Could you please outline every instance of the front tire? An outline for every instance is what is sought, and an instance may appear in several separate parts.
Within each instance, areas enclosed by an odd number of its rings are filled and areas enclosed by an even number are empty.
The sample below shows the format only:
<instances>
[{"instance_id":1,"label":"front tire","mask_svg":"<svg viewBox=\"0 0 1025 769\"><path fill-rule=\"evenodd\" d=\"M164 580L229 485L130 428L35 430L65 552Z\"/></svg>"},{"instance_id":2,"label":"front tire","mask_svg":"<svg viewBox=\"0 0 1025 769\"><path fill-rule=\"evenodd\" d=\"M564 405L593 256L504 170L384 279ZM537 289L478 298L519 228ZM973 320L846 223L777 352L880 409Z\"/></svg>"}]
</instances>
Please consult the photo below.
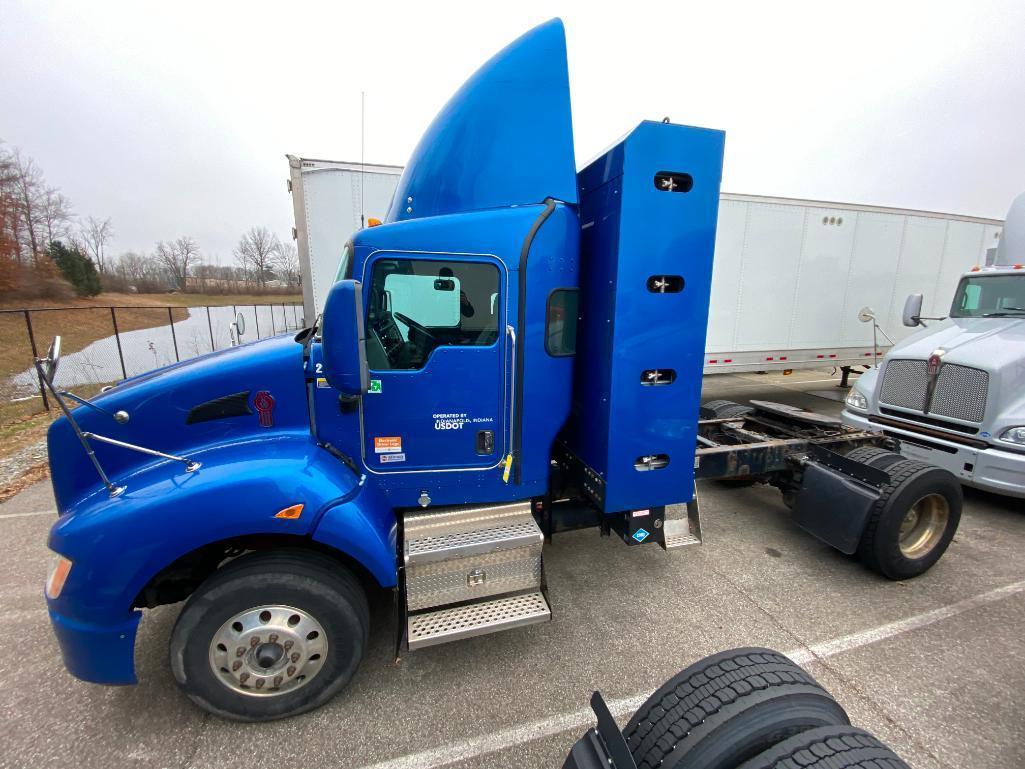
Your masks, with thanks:
<instances>
[{"instance_id":1,"label":"front tire","mask_svg":"<svg viewBox=\"0 0 1025 769\"><path fill-rule=\"evenodd\" d=\"M237 559L206 580L188 600L177 621L170 640L170 664L176 682L196 705L221 717L242 721L265 721L291 716L319 707L343 689L358 668L368 642L369 612L366 595L357 580L342 565L318 553L293 550L250 554Z\"/></svg>"}]
</instances>

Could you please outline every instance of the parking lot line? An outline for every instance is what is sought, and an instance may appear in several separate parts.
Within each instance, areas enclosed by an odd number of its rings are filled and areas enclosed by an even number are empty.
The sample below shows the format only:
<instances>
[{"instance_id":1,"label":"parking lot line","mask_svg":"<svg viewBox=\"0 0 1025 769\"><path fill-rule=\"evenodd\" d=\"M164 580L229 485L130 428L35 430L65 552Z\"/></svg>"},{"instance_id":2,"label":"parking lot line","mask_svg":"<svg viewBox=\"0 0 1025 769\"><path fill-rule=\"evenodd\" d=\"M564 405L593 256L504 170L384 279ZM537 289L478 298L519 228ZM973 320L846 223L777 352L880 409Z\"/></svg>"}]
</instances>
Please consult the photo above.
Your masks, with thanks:
<instances>
[{"instance_id":1,"label":"parking lot line","mask_svg":"<svg viewBox=\"0 0 1025 769\"><path fill-rule=\"evenodd\" d=\"M48 510L25 512L0 514L0 519L20 518L47 515L56 516L57 512L56 509L50 509Z\"/></svg>"},{"instance_id":2,"label":"parking lot line","mask_svg":"<svg viewBox=\"0 0 1025 769\"><path fill-rule=\"evenodd\" d=\"M467 740L449 743L429 750L402 756L362 767L361 769L434 769L513 747L518 744L539 739L573 729L592 725L595 714L589 709L582 709L508 728ZM1025 591L1025 579L915 616L820 643L786 652L787 656L799 664L806 664L895 637L936 623ZM622 716L633 712L643 704L649 692L607 702L614 716Z\"/></svg>"}]
</instances>

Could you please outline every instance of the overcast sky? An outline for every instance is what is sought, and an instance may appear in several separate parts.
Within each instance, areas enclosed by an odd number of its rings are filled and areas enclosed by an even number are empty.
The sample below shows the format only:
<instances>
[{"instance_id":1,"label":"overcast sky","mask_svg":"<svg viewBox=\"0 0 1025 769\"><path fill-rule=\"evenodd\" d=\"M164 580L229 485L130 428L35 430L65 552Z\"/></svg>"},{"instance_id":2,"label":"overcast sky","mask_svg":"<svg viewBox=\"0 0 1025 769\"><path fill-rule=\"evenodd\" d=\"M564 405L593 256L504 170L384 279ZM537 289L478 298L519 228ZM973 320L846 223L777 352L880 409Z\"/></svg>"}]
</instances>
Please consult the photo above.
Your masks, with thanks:
<instances>
[{"instance_id":1,"label":"overcast sky","mask_svg":"<svg viewBox=\"0 0 1025 769\"><path fill-rule=\"evenodd\" d=\"M574 3L522 0L516 3L382 2L132 2L0 0L0 139L37 159L49 183L63 188L80 215L113 218L116 250L151 251L156 240L192 234L211 261L230 262L232 246L247 227L264 224L285 238L293 225L285 153L346 161L360 158L360 91L366 90L366 162L403 164L434 114L479 64L526 29L556 14L566 23L578 167L643 118L722 128L727 132L724 191L878 204L999 217L1025 185L1025 2L768 2Z\"/></svg>"}]
</instances>

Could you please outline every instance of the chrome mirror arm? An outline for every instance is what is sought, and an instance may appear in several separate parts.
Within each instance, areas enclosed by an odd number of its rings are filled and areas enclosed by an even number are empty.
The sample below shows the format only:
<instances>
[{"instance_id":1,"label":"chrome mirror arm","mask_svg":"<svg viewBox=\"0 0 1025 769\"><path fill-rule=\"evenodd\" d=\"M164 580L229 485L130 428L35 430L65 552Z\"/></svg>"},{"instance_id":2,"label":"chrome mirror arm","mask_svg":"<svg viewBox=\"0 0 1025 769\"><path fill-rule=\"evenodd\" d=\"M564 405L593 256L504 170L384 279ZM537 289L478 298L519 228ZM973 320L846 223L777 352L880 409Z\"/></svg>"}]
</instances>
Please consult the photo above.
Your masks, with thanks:
<instances>
[{"instance_id":1,"label":"chrome mirror arm","mask_svg":"<svg viewBox=\"0 0 1025 769\"><path fill-rule=\"evenodd\" d=\"M36 358L34 364L44 384L51 393L71 425L80 442L101 479L111 498L117 497L124 493L127 487L114 485L107 476L95 455L85 435L78 425L61 394L44 374L41 360Z\"/></svg>"},{"instance_id":2,"label":"chrome mirror arm","mask_svg":"<svg viewBox=\"0 0 1025 769\"><path fill-rule=\"evenodd\" d=\"M98 406L87 399L83 398L65 390L61 392L62 396L70 398L80 404L112 418L117 422L122 424L129 421L129 415L126 411L120 410L113 413L103 408Z\"/></svg>"},{"instance_id":3,"label":"chrome mirror arm","mask_svg":"<svg viewBox=\"0 0 1025 769\"><path fill-rule=\"evenodd\" d=\"M90 432L84 432L83 436L88 439L95 440L123 448L136 451L145 454L180 462L184 464L187 472L193 472L201 467L201 463L182 456L174 455L166 453L118 440Z\"/></svg>"}]
</instances>

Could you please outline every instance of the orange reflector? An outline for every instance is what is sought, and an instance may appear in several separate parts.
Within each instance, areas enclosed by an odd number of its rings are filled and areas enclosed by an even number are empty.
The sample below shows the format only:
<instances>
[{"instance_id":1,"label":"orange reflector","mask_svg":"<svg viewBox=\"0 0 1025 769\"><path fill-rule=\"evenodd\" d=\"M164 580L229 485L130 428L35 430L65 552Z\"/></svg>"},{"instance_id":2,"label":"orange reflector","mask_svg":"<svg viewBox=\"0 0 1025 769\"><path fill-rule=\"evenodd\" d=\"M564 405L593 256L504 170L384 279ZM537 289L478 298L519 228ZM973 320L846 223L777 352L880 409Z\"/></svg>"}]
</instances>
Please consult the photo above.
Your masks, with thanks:
<instances>
[{"instance_id":1,"label":"orange reflector","mask_svg":"<svg viewBox=\"0 0 1025 769\"><path fill-rule=\"evenodd\" d=\"M1017 270L1022 269L1025 265L1021 264L1013 264L1013 269Z\"/></svg>"},{"instance_id":2,"label":"orange reflector","mask_svg":"<svg viewBox=\"0 0 1025 769\"><path fill-rule=\"evenodd\" d=\"M978 265L976 265L972 267L970 271L974 272L982 270L980 269L982 268Z\"/></svg>"},{"instance_id":3,"label":"orange reflector","mask_svg":"<svg viewBox=\"0 0 1025 769\"><path fill-rule=\"evenodd\" d=\"M370 227L380 226L382 224L381 220L370 216L367 220L367 226Z\"/></svg>"},{"instance_id":4,"label":"orange reflector","mask_svg":"<svg viewBox=\"0 0 1025 769\"><path fill-rule=\"evenodd\" d=\"M301 516L304 506L302 503L281 509L274 517L276 518L294 520L292 519L297 519Z\"/></svg>"},{"instance_id":5,"label":"orange reflector","mask_svg":"<svg viewBox=\"0 0 1025 769\"><path fill-rule=\"evenodd\" d=\"M59 556L56 562L51 570L46 583L46 595L51 599L56 599L60 594L72 567L72 563L69 559Z\"/></svg>"}]
</instances>

